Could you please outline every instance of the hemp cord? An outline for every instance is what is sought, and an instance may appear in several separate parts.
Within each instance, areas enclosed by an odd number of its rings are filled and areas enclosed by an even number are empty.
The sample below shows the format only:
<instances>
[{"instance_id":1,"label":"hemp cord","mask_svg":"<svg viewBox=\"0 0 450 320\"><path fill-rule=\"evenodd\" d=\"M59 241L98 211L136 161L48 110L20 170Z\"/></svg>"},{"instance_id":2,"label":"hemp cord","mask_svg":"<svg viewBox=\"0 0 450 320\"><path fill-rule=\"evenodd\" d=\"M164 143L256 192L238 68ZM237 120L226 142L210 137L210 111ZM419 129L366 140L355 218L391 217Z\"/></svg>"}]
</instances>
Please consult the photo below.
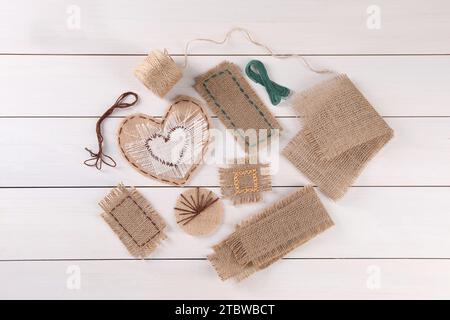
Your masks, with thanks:
<instances>
[{"instance_id":1,"label":"hemp cord","mask_svg":"<svg viewBox=\"0 0 450 320\"><path fill-rule=\"evenodd\" d=\"M186 68L188 64L188 57L189 49L192 43L197 42L207 42L220 45L226 43L230 39L232 34L236 32L244 33L249 42L261 48L265 51L271 56L278 59L283 59L296 58L302 62L306 68L313 72L320 74L336 74L336 72L332 70L328 69L316 69L311 66L307 60L303 56L296 54L277 54L270 48L266 45L255 40L248 30L240 27L235 27L228 31L223 40L217 40L206 38L199 38L193 39L187 42L185 46L184 61L183 68Z\"/></svg>"},{"instance_id":2,"label":"hemp cord","mask_svg":"<svg viewBox=\"0 0 450 320\"><path fill-rule=\"evenodd\" d=\"M96 153L86 147L85 150L90 153L91 158L83 162L86 166L95 167L100 171L103 163L111 167L116 167L117 164L113 158L103 153L103 144L104 138L101 131L101 126L103 121L107 118L113 113L115 109L122 109L130 107L136 104L138 100L138 95L133 92L126 92L119 96L115 103L100 117L96 124L96 132L98 143L98 152ZM123 101L130 95L134 97L134 101L127 103Z\"/></svg>"},{"instance_id":3,"label":"hemp cord","mask_svg":"<svg viewBox=\"0 0 450 320\"><path fill-rule=\"evenodd\" d=\"M247 65L245 71L248 77L255 82L263 86L266 90L273 105L277 105L281 102L282 98L287 98L290 94L291 90L286 87L280 85L274 82L270 79L267 71L264 65L261 61L257 60L251 60Z\"/></svg>"}]
</instances>

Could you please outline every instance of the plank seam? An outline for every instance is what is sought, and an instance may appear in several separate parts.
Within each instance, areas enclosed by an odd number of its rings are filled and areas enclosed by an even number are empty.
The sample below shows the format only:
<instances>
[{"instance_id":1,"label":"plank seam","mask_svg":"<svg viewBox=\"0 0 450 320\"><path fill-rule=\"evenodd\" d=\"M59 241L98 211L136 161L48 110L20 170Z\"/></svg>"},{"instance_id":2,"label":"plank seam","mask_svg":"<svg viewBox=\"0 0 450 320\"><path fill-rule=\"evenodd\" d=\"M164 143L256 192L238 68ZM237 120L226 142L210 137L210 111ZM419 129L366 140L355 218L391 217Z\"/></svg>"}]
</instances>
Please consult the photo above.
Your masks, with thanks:
<instances>
[{"instance_id":1,"label":"plank seam","mask_svg":"<svg viewBox=\"0 0 450 320\"><path fill-rule=\"evenodd\" d=\"M202 258L147 258L143 259L125 258L70 258L64 259L66 258L57 259L59 258L51 259L0 259L0 263L15 262L63 262L90 261L94 262L99 261L145 261L206 261L207 258L200 257ZM393 261L412 260L441 260L445 261L450 260L450 257L353 257L355 258L347 257L330 257L308 258L304 258L286 257L281 260L302 261L310 261L308 260L317 261L326 260L330 261L337 260L371 260L369 261L378 260L389 260Z\"/></svg>"}]
</instances>

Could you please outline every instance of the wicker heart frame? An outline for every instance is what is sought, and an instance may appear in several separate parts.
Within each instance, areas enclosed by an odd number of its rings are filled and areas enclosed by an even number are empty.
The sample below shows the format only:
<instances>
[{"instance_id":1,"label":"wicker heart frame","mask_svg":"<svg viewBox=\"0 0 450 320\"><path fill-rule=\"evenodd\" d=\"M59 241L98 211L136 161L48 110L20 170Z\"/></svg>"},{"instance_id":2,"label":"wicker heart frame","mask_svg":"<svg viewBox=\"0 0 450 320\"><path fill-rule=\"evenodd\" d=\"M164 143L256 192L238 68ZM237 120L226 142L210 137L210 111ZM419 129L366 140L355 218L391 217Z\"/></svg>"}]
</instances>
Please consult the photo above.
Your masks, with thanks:
<instances>
[{"instance_id":1,"label":"wicker heart frame","mask_svg":"<svg viewBox=\"0 0 450 320\"><path fill-rule=\"evenodd\" d=\"M177 185L183 185L188 182L194 172L202 161L206 153L210 138L211 120L198 100L184 96L179 96L170 106L162 119L158 119L142 114L136 114L126 118L122 123L119 129L118 138L119 147L126 160L137 170L147 176L165 183Z\"/></svg>"}]
</instances>

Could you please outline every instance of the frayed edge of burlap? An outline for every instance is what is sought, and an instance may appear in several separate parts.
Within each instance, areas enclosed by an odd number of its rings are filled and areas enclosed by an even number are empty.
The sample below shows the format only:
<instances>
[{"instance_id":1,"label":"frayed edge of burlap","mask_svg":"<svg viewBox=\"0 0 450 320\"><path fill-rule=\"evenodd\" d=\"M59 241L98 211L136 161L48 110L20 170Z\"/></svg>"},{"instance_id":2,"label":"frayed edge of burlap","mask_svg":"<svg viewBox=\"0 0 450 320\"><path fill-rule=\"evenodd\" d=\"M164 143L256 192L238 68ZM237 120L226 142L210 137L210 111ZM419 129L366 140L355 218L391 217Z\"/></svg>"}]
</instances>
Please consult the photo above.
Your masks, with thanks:
<instances>
[{"instance_id":1,"label":"frayed edge of burlap","mask_svg":"<svg viewBox=\"0 0 450 320\"><path fill-rule=\"evenodd\" d=\"M323 185L330 185L325 178L321 178L324 174L319 169L314 167L302 157L302 155L310 152L314 155L317 155L313 149L314 141L309 140L312 136L308 137L303 130L293 138L282 151L282 154L313 183L316 184L323 193L333 200L338 200L345 195L349 188L360 175L370 160L374 158L378 153L394 136L394 132L390 127L387 132L376 139L373 139L367 142L378 141L377 146L369 151L371 152L365 152L360 160L362 164L360 168L352 173L348 178L345 185L343 185L339 188L335 187L331 188ZM307 143L312 143L310 146L312 150L307 150L303 148L299 151L299 145L303 146L302 138ZM328 162L333 160L320 159L322 166L327 166ZM318 176L316 172L319 172L319 178Z\"/></svg>"},{"instance_id":2,"label":"frayed edge of burlap","mask_svg":"<svg viewBox=\"0 0 450 320\"><path fill-rule=\"evenodd\" d=\"M244 229L265 218L271 215L275 212L284 208L294 201L296 201L303 197L307 194L314 194L314 200L320 203L320 201L317 196L314 190L311 186L307 186L282 199L270 206L265 209L260 213L253 216L245 221L241 222L236 228L236 231ZM236 260L241 262L246 263L250 261L248 257L245 249L240 240L240 237L233 234L225 241L227 245L231 250L234 254Z\"/></svg>"},{"instance_id":3,"label":"frayed edge of burlap","mask_svg":"<svg viewBox=\"0 0 450 320\"><path fill-rule=\"evenodd\" d=\"M310 113L316 112L321 110L303 110L304 106L302 100L309 100L311 95L315 97L315 98L320 97L323 92L329 90L330 88L335 86L337 82L344 80L348 80L354 86L353 82L349 78L346 74L338 74L338 75L330 79L321 82L311 87L302 91L295 93L292 98L292 106L294 110L298 115L302 117L307 118Z\"/></svg>"},{"instance_id":4,"label":"frayed edge of burlap","mask_svg":"<svg viewBox=\"0 0 450 320\"><path fill-rule=\"evenodd\" d=\"M254 166L247 163L240 165L233 165L232 167L224 168L219 168L219 181L221 192L223 197L232 201L234 205L238 205L248 203L253 203L261 201L262 197L262 192L271 191L272 189L272 181L270 173L270 164L257 164L258 178L258 182L259 192L250 192L234 195L234 171L236 171L236 168L241 166L244 171L245 167L254 168Z\"/></svg>"},{"instance_id":5,"label":"frayed edge of burlap","mask_svg":"<svg viewBox=\"0 0 450 320\"><path fill-rule=\"evenodd\" d=\"M164 232L166 225L162 218L154 209L147 199L146 199L134 188L127 189L123 184L120 184L111 191L99 204L104 211L101 215L102 217L116 234L125 246L132 256L139 258L144 258L149 255L158 247L161 242L167 238ZM117 221L111 216L110 212L127 197L131 197L139 206L142 210L153 222L159 230L159 233L143 246L137 245L131 237Z\"/></svg>"},{"instance_id":6,"label":"frayed edge of burlap","mask_svg":"<svg viewBox=\"0 0 450 320\"><path fill-rule=\"evenodd\" d=\"M217 253L211 254L207 258L215 270L220 279L224 281L232 278L239 282L247 278L256 272L266 268L278 261L283 257L301 245L307 242L330 228L334 226L334 222L330 218L311 228L306 232L299 236L289 241L282 247L271 251L257 260L244 265L239 265L235 262L234 270L230 270L228 262L223 260L223 256ZM230 248L223 248L224 243L222 243L213 247L216 252L223 249L229 250L230 254L234 254Z\"/></svg>"},{"instance_id":7,"label":"frayed edge of burlap","mask_svg":"<svg viewBox=\"0 0 450 320\"><path fill-rule=\"evenodd\" d=\"M272 250L255 260L244 264L239 264L239 260L245 260L245 251L240 241L231 235L218 244L213 247L214 253L207 257L211 264L222 281L232 278L239 282L245 279L254 273L268 267L299 246L307 242L331 227L335 225L333 221L329 215L327 218L307 230L307 231L288 241L284 245ZM308 193L313 192L319 204L323 206L314 190L311 186L307 186L277 202L272 206L266 209L262 212L246 220L237 226L236 229L240 228L244 228L266 217L275 211L284 207L293 201Z\"/></svg>"},{"instance_id":8,"label":"frayed edge of burlap","mask_svg":"<svg viewBox=\"0 0 450 320\"><path fill-rule=\"evenodd\" d=\"M282 199L281 199L270 206L262 210L263 211L236 225L236 230L244 228L270 215L274 211L278 210L284 207L293 201L306 194L311 192L315 192L313 186L306 186L298 190Z\"/></svg>"},{"instance_id":9,"label":"frayed edge of burlap","mask_svg":"<svg viewBox=\"0 0 450 320\"><path fill-rule=\"evenodd\" d=\"M263 269L271 265L287 254L301 245L309 241L334 225L334 222L329 218L308 229L308 231L288 241L284 244L268 252L254 260L253 260L248 263L252 268L249 269L238 275L238 280L244 279L252 274L256 271ZM237 260L246 261L246 253L242 245L238 239L233 239L228 244L231 250L234 254Z\"/></svg>"},{"instance_id":10,"label":"frayed edge of burlap","mask_svg":"<svg viewBox=\"0 0 450 320\"><path fill-rule=\"evenodd\" d=\"M320 109L316 110L307 110L308 103L304 104L305 99L307 103L311 98L309 97L320 98L323 92L335 87L338 82L345 80L347 80L354 86L353 84L346 74L339 74L339 75L315 85L312 87L301 92L296 93L292 98L292 106L296 113L301 117L300 120L303 126L302 132L305 138L310 145L312 151L321 159L331 160L325 156L325 152L320 145L316 140L312 131L308 129L308 118L313 114L320 111ZM324 109L326 106L324 104Z\"/></svg>"},{"instance_id":11,"label":"frayed edge of burlap","mask_svg":"<svg viewBox=\"0 0 450 320\"><path fill-rule=\"evenodd\" d=\"M269 109L264 103L242 74L242 72L239 67L235 64L231 62L225 60L209 70L205 73L199 75L193 80L195 81L194 88L201 97L206 101L208 106L219 118L225 125L229 129L233 129L237 130L242 128L235 128L230 124L230 120L227 119L220 110L216 111L219 108L214 104L216 103L212 97L208 94L203 85L204 81L214 75L226 69L230 69L235 72L234 76L240 81L248 84L250 92L247 94L255 96L252 98L260 100L261 105L265 107L264 115L268 120L273 128L278 130L281 132L283 129L281 125L276 118L270 111ZM240 144L245 148L247 145L243 139L235 137ZM212 109L211 106L215 106Z\"/></svg>"}]
</instances>

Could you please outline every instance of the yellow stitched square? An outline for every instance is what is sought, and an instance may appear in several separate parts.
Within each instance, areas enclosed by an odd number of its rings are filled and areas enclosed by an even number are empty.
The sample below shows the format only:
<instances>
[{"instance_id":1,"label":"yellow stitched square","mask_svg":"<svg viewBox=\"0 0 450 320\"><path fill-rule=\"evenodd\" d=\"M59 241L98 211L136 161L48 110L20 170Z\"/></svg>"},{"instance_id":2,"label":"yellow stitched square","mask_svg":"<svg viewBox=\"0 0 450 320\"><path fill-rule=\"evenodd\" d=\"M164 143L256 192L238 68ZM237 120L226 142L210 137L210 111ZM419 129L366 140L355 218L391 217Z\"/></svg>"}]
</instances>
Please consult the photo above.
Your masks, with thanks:
<instances>
[{"instance_id":1,"label":"yellow stitched square","mask_svg":"<svg viewBox=\"0 0 450 320\"><path fill-rule=\"evenodd\" d=\"M259 192L258 179L257 170L255 169L249 169L247 170L239 171L235 171L233 180L234 180L235 195L252 192ZM251 176L251 178L253 182L253 186L251 187L247 187L241 188L241 177L243 177L244 176Z\"/></svg>"}]
</instances>

